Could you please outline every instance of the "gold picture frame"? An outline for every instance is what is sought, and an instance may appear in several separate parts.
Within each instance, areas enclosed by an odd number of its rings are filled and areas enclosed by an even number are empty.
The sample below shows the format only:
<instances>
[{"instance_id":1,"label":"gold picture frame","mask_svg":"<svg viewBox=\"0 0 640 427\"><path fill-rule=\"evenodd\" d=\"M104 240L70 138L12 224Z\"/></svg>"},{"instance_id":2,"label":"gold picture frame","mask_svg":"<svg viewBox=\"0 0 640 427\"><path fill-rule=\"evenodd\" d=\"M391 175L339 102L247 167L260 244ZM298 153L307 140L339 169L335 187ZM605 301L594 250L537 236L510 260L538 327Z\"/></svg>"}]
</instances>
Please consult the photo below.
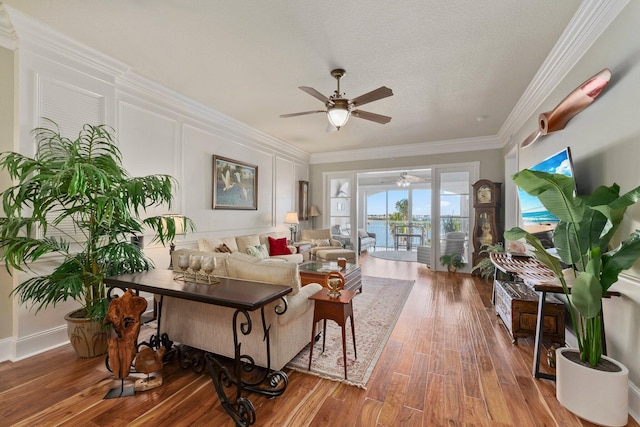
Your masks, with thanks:
<instances>
[{"instance_id":1,"label":"gold picture frame","mask_svg":"<svg viewBox=\"0 0 640 427\"><path fill-rule=\"evenodd\" d=\"M309 219L308 212L309 214L309 182L300 180L299 183L298 206L298 217L299 221L304 219L305 221Z\"/></svg>"},{"instance_id":2,"label":"gold picture frame","mask_svg":"<svg viewBox=\"0 0 640 427\"><path fill-rule=\"evenodd\" d=\"M257 210L258 202L258 166L246 163L220 156L213 155L213 209L253 210Z\"/></svg>"}]
</instances>

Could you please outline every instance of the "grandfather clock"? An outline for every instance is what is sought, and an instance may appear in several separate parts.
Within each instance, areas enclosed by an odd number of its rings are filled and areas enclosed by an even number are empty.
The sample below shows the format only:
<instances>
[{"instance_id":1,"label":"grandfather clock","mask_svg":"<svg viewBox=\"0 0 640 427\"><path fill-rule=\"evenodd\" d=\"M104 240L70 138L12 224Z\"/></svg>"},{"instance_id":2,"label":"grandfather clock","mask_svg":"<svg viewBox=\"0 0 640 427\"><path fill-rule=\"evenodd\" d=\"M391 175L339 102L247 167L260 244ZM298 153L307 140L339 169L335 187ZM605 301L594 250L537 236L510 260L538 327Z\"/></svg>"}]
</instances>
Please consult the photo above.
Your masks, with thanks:
<instances>
[{"instance_id":1,"label":"grandfather clock","mask_svg":"<svg viewBox=\"0 0 640 427\"><path fill-rule=\"evenodd\" d=\"M503 242L503 236L500 218L501 196L501 183L495 183L489 180L483 179L473 184L473 204L475 212L475 223L473 233L473 241L474 251L472 254L472 262L474 266L483 258L488 254L480 254L483 245L495 245L499 242Z\"/></svg>"}]
</instances>

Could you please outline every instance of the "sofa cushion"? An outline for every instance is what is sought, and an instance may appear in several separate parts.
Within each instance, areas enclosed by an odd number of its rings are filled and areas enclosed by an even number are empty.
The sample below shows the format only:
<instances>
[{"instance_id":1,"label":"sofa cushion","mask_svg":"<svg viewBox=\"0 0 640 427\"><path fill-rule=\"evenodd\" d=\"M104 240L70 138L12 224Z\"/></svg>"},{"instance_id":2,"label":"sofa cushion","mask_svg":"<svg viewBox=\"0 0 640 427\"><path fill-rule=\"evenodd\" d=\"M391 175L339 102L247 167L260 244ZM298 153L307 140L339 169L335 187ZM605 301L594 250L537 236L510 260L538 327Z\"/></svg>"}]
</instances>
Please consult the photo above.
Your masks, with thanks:
<instances>
[{"instance_id":1,"label":"sofa cushion","mask_svg":"<svg viewBox=\"0 0 640 427\"><path fill-rule=\"evenodd\" d=\"M301 229L300 232L300 239L303 241L310 241L314 239L331 239L331 233L329 229L315 229L317 230Z\"/></svg>"},{"instance_id":2,"label":"sofa cushion","mask_svg":"<svg viewBox=\"0 0 640 427\"><path fill-rule=\"evenodd\" d=\"M311 242L312 246L317 247L322 247L331 246L331 244L330 239L312 239Z\"/></svg>"},{"instance_id":3,"label":"sofa cushion","mask_svg":"<svg viewBox=\"0 0 640 427\"><path fill-rule=\"evenodd\" d=\"M252 246L248 246L247 249L247 253L252 256L256 257L260 259L265 259L269 258L269 253L265 245L263 244L257 244L259 245Z\"/></svg>"},{"instance_id":4,"label":"sofa cushion","mask_svg":"<svg viewBox=\"0 0 640 427\"><path fill-rule=\"evenodd\" d=\"M293 254L283 255L270 256L269 260L277 260L290 262L299 264L303 262L304 258L302 254L292 253Z\"/></svg>"},{"instance_id":5,"label":"sofa cushion","mask_svg":"<svg viewBox=\"0 0 640 427\"><path fill-rule=\"evenodd\" d=\"M223 238L215 238L199 239L198 242L199 250L207 252L215 252L216 248L224 244L233 252L238 251L238 248L235 237L225 237Z\"/></svg>"},{"instance_id":6,"label":"sofa cushion","mask_svg":"<svg viewBox=\"0 0 640 427\"><path fill-rule=\"evenodd\" d=\"M277 239L269 236L268 238L269 244L269 255L272 256L283 255L287 255L292 254L287 245L287 241L286 237Z\"/></svg>"},{"instance_id":7,"label":"sofa cushion","mask_svg":"<svg viewBox=\"0 0 640 427\"><path fill-rule=\"evenodd\" d=\"M257 233L252 235L239 236L235 238L237 246L239 252L244 253L248 253L247 250L249 246L255 246L259 245L265 242L261 242Z\"/></svg>"},{"instance_id":8,"label":"sofa cushion","mask_svg":"<svg viewBox=\"0 0 640 427\"><path fill-rule=\"evenodd\" d=\"M359 229L358 232L358 236L362 238L366 238L370 236L369 235L364 229Z\"/></svg>"},{"instance_id":9,"label":"sofa cushion","mask_svg":"<svg viewBox=\"0 0 640 427\"><path fill-rule=\"evenodd\" d=\"M229 255L227 259L227 271L229 277L247 280L251 280L292 287L292 295L296 294L300 291L301 285L298 264L291 262L283 262L269 259L263 260L238 252Z\"/></svg>"}]
</instances>

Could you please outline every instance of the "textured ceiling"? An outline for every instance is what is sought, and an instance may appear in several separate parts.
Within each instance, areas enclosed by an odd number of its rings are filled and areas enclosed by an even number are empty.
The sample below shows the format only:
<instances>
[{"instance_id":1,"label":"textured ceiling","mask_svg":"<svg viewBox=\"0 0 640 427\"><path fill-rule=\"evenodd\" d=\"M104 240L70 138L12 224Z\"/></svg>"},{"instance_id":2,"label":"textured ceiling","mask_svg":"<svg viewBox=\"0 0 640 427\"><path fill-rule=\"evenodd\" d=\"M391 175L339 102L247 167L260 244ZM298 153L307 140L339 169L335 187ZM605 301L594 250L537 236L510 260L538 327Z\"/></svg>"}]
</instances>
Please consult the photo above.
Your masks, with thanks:
<instances>
[{"instance_id":1,"label":"textured ceiling","mask_svg":"<svg viewBox=\"0 0 640 427\"><path fill-rule=\"evenodd\" d=\"M317 1L281 0L257 1L218 0L10 0L5 2L68 35L131 66L132 70L268 134L313 153L488 136L496 135L577 9L579 0L538 0L534 2L498 0L408 0L392 2L387 0ZM394 96L365 105L364 110L394 117L386 126L353 117L339 132L327 132L327 117L321 114L282 119L279 114L321 109L324 105L296 87L310 86L328 96L335 90L335 80L329 75L332 68L346 68L347 74L342 80L342 89L349 99L384 85L393 89Z\"/></svg>"}]
</instances>

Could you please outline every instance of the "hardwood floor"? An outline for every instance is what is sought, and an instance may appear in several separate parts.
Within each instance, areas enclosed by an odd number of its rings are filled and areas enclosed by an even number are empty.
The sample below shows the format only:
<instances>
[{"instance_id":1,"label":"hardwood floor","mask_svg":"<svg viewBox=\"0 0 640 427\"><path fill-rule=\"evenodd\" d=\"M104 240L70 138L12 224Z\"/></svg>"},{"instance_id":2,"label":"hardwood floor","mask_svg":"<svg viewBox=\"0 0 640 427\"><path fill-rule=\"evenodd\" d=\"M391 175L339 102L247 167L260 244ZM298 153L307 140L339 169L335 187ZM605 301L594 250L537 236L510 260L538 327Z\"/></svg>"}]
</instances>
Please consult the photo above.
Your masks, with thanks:
<instances>
[{"instance_id":1,"label":"hardwood floor","mask_svg":"<svg viewBox=\"0 0 640 427\"><path fill-rule=\"evenodd\" d=\"M251 395L257 414L256 426L591 426L564 409L555 399L555 384L550 381L533 379L531 373L533 339L520 339L517 346L513 345L490 303L491 285L465 274L434 273L422 265L377 259L364 254L361 260L364 275L416 280L412 293L380 358L365 390L289 370L289 387L283 396L270 400L258 395ZM128 425L147 426L232 426L233 422L220 406L209 376L181 369L175 361L164 368L165 383L162 387L126 398L102 400L114 383L104 365L104 359L77 359L70 344L16 363L6 362L0 364L0 426L117 426ZM629 425L639 426L631 417Z\"/></svg>"}]
</instances>

